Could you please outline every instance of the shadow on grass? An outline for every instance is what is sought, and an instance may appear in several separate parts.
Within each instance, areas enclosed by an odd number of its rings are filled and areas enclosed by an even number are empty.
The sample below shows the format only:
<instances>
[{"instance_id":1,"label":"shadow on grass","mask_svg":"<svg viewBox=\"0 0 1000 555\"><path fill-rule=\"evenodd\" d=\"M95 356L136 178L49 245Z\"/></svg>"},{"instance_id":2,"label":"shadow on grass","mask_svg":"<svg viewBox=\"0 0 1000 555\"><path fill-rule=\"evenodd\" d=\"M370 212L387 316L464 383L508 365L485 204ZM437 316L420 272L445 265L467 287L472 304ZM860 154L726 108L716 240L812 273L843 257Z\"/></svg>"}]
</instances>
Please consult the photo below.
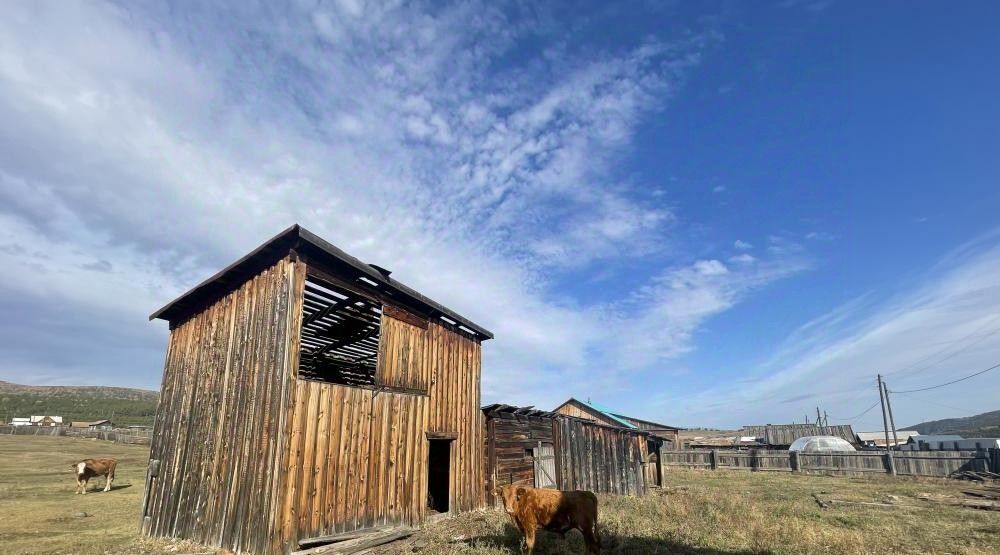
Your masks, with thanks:
<instances>
[{"instance_id":1,"label":"shadow on grass","mask_svg":"<svg viewBox=\"0 0 1000 555\"><path fill-rule=\"evenodd\" d=\"M132 484L113 484L110 489L109 492L127 488L132 487ZM93 489L87 489L87 495L98 493L105 493L102 485L98 487Z\"/></svg>"},{"instance_id":2,"label":"shadow on grass","mask_svg":"<svg viewBox=\"0 0 1000 555\"><path fill-rule=\"evenodd\" d=\"M600 529L602 544L600 554L647 555L769 555L771 551L723 550L695 546L662 538L637 535L619 535ZM577 531L569 531L563 539L558 533L541 532L536 536L535 555L545 555L586 554L585 544L582 535ZM516 527L509 523L504 526L503 534L489 534L477 537L472 541L475 545L497 549L504 549L513 554L521 554L523 547L523 537Z\"/></svg>"}]
</instances>

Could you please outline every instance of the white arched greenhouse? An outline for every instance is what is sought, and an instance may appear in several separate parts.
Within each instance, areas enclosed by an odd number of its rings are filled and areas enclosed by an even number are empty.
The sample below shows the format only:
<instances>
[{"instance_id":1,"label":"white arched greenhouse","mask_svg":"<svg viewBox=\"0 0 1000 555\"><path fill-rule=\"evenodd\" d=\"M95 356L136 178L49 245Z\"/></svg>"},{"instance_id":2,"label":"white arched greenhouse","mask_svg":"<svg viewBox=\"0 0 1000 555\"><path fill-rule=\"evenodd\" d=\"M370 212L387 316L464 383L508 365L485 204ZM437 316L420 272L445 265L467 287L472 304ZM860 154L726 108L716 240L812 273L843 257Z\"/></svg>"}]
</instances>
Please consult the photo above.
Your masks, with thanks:
<instances>
[{"instance_id":1,"label":"white arched greenhouse","mask_svg":"<svg viewBox=\"0 0 1000 555\"><path fill-rule=\"evenodd\" d=\"M833 436L806 436L796 439L790 446L788 451L795 452L811 453L834 452L851 452L856 451L852 444L842 438Z\"/></svg>"}]
</instances>

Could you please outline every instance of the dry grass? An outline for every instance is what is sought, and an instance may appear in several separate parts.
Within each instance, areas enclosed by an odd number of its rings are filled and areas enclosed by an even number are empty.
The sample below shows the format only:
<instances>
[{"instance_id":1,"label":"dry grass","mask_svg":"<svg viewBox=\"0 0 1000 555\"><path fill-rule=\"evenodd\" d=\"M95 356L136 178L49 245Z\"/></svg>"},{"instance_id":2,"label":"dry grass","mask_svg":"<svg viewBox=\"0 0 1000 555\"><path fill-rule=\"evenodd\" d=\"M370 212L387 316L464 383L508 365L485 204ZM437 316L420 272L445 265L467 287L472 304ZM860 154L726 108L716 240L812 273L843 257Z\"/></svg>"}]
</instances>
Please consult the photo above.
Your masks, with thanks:
<instances>
[{"instance_id":1,"label":"dry grass","mask_svg":"<svg viewBox=\"0 0 1000 555\"><path fill-rule=\"evenodd\" d=\"M4 436L0 437L0 554L146 554L203 552L207 550L190 543L140 538L137 533L145 469L148 459L148 447L126 446L104 441L62 437ZM75 477L70 465L83 458L112 457L119 460L117 475L111 491L103 493L104 479L91 480L88 495L75 495Z\"/></svg>"},{"instance_id":2,"label":"dry grass","mask_svg":"<svg viewBox=\"0 0 1000 555\"><path fill-rule=\"evenodd\" d=\"M953 495L971 486L967 483L885 477L851 478L725 471L671 471L667 476L668 491L639 498L601 497L600 526L605 554L891 553L1000 553L1000 513L931 504L915 498L920 494ZM0 436L0 554L142 554L204 552L209 550L192 544L138 538L137 530L147 448L115 445L107 442L58 437ZM383 550L389 553L504 555L519 553L520 536L503 513L486 509L429 525L415 536ZM111 456L121 461L114 491L74 496L75 481L69 465L81 458ZM551 534L542 534L537 553L562 555L583 552L583 537L572 531L565 540ZM899 507L890 509L848 506L820 509L810 494L826 491L825 498L870 502L891 501ZM460 535L472 537L459 543L451 540ZM104 486L102 478L90 487ZM76 517L81 511L93 516Z\"/></svg>"},{"instance_id":3,"label":"dry grass","mask_svg":"<svg viewBox=\"0 0 1000 555\"><path fill-rule=\"evenodd\" d=\"M835 554L948 553L975 554L1000 553L1000 513L929 504L915 498L920 493L954 495L970 486L942 480L919 480L881 476L870 479L724 471L672 471L668 476L668 492L633 498L601 496L600 527L605 554L695 554L828 553ZM411 552L492 555L519 553L520 535L502 512L488 509L429 526L404 545L395 545L385 551L400 555ZM564 541L554 534L542 534L538 554L584 554L582 535L572 531ZM897 509L848 506L820 509L811 493L830 492L822 497L867 502L891 501ZM450 541L457 535L470 535L472 539L459 543Z\"/></svg>"}]
</instances>

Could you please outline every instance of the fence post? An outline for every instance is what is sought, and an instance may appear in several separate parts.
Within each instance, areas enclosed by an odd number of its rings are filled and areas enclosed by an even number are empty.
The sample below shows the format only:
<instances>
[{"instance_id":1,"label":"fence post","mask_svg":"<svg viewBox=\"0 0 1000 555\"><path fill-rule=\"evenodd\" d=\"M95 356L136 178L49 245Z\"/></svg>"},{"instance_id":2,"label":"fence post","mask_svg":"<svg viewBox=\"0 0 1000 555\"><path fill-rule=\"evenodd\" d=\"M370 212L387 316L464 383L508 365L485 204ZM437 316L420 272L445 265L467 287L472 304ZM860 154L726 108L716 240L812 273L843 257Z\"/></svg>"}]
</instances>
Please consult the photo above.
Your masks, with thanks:
<instances>
[{"instance_id":1,"label":"fence post","mask_svg":"<svg viewBox=\"0 0 1000 555\"><path fill-rule=\"evenodd\" d=\"M790 454L790 464L792 472L797 472L800 470L799 465L799 452L793 450Z\"/></svg>"},{"instance_id":2,"label":"fence post","mask_svg":"<svg viewBox=\"0 0 1000 555\"><path fill-rule=\"evenodd\" d=\"M757 471L759 466L758 451L756 448L750 450L750 455L751 471Z\"/></svg>"},{"instance_id":3,"label":"fence post","mask_svg":"<svg viewBox=\"0 0 1000 555\"><path fill-rule=\"evenodd\" d=\"M712 470L717 470L718 466L718 459L717 450L710 450L710 461Z\"/></svg>"},{"instance_id":4,"label":"fence post","mask_svg":"<svg viewBox=\"0 0 1000 555\"><path fill-rule=\"evenodd\" d=\"M886 465L890 474L892 475L896 475L896 470L893 456L891 450L887 450L884 456L886 461Z\"/></svg>"}]
</instances>

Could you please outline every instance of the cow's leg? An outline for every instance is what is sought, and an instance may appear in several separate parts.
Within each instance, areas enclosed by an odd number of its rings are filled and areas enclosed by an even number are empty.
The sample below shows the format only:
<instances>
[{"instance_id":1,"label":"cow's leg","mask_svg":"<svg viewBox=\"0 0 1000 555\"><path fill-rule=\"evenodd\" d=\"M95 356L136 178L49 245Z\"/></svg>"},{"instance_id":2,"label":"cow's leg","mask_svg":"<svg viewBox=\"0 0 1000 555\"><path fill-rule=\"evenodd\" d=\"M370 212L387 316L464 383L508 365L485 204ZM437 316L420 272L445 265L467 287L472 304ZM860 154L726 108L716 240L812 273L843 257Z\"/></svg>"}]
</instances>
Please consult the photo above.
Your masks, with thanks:
<instances>
[{"instance_id":1,"label":"cow's leg","mask_svg":"<svg viewBox=\"0 0 1000 555\"><path fill-rule=\"evenodd\" d=\"M525 553L528 555L532 555L534 551L535 539L536 531L534 527L527 527L524 534L526 549Z\"/></svg>"},{"instance_id":2,"label":"cow's leg","mask_svg":"<svg viewBox=\"0 0 1000 555\"><path fill-rule=\"evenodd\" d=\"M601 543L596 523L595 522L580 528L585 540L586 548L588 553L596 554L599 553Z\"/></svg>"},{"instance_id":3,"label":"cow's leg","mask_svg":"<svg viewBox=\"0 0 1000 555\"><path fill-rule=\"evenodd\" d=\"M105 492L106 492L110 491L114 478L114 474L110 473L106 475L106 484L103 490Z\"/></svg>"},{"instance_id":4,"label":"cow's leg","mask_svg":"<svg viewBox=\"0 0 1000 555\"><path fill-rule=\"evenodd\" d=\"M82 494L87 494L88 479L89 478L85 477L80 480L80 481L82 489Z\"/></svg>"},{"instance_id":5,"label":"cow's leg","mask_svg":"<svg viewBox=\"0 0 1000 555\"><path fill-rule=\"evenodd\" d=\"M82 494L84 491L85 484L84 480L80 477L78 475L77 480L77 484L75 492L75 494Z\"/></svg>"}]
</instances>

